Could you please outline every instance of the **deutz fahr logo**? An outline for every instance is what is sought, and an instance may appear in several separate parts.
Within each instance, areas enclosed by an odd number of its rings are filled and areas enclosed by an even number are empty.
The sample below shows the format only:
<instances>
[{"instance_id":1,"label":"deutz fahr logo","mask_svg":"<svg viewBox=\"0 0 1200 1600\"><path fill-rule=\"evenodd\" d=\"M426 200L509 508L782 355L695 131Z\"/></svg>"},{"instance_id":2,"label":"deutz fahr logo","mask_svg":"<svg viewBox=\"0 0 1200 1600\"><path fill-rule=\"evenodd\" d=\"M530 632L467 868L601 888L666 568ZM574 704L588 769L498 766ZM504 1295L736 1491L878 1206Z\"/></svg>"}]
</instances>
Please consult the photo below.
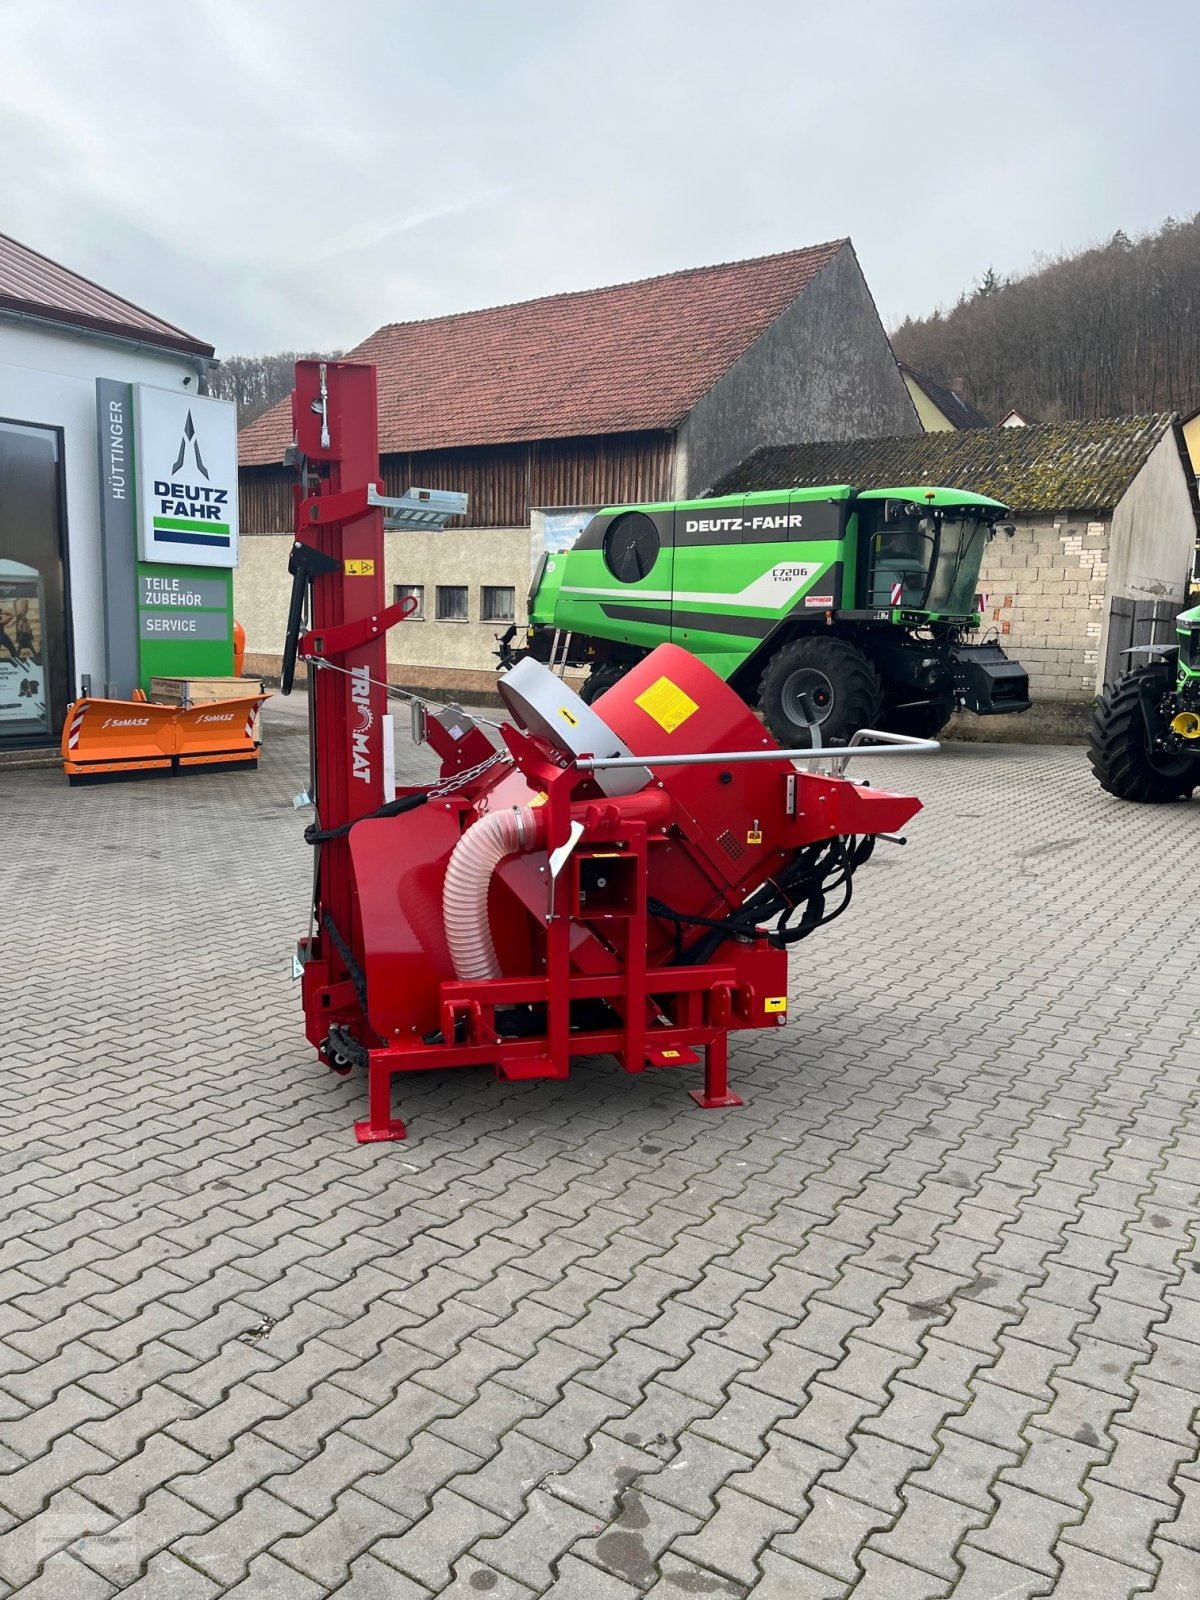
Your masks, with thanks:
<instances>
[{"instance_id":1,"label":"deutz fahr logo","mask_svg":"<svg viewBox=\"0 0 1200 1600\"><path fill-rule=\"evenodd\" d=\"M352 777L370 784L372 775L368 740L374 719L370 704L371 685L368 669L364 666L350 669L350 699L359 719L358 726L351 728L350 735L352 762Z\"/></svg>"},{"instance_id":2,"label":"deutz fahr logo","mask_svg":"<svg viewBox=\"0 0 1200 1600\"><path fill-rule=\"evenodd\" d=\"M201 453L190 408L187 413L176 458L171 468L172 480L155 480L154 492L158 502L158 515L165 517L184 517L198 520L223 521L229 491L214 488L207 482L202 485L190 483L179 477L190 451L196 472L207 481L210 477Z\"/></svg>"}]
</instances>

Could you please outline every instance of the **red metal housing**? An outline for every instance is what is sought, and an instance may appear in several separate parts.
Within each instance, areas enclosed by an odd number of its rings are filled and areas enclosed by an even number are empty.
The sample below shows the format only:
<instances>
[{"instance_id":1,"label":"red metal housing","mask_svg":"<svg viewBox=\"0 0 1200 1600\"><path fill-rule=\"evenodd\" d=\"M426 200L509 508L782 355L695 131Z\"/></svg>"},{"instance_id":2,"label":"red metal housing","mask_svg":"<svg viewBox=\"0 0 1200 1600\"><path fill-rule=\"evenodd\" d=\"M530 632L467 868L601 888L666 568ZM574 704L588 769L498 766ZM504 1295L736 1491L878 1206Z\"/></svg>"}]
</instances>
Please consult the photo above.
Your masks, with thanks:
<instances>
[{"instance_id":1,"label":"red metal housing","mask_svg":"<svg viewBox=\"0 0 1200 1600\"><path fill-rule=\"evenodd\" d=\"M768 927L719 928L767 885L795 883L797 863L853 859L848 841L900 828L919 808L918 800L800 771L787 759L656 767L634 792L612 795L562 743L506 725L501 759L479 772L495 749L476 727L460 739L434 720L428 736L444 762L437 792L400 788L396 807L382 817L378 737L385 671L383 633L398 608L383 608L381 515L357 492L376 479L374 370L345 363L300 363L293 405L300 448L310 462L328 462L328 477L297 496L297 540L315 544L338 565L313 583L313 626L302 646L315 675L314 742L319 849L313 934L300 945L307 1036L331 1067L367 1066L369 1115L355 1130L363 1141L404 1137L391 1105L394 1076L431 1067L488 1066L505 1078L566 1077L574 1058L609 1053L626 1072L704 1061L702 1106L741 1104L727 1087L727 1037L733 1029L780 1026L787 1014L787 951ZM778 749L734 691L684 650L666 644L637 665L596 703L595 712L635 757ZM482 978L451 953L463 930L447 926L450 861L472 828L495 831L503 815L516 818L514 838L478 889L493 964Z\"/></svg>"}]
</instances>

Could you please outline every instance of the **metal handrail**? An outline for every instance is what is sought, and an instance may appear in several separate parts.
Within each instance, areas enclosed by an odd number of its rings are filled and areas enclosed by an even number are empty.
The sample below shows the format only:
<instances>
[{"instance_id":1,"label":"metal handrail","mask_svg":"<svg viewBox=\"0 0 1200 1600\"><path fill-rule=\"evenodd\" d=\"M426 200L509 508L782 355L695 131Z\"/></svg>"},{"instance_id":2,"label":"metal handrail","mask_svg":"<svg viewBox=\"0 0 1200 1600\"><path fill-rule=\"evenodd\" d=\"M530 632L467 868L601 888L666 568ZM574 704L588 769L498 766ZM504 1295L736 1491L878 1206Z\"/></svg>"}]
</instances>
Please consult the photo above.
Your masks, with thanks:
<instances>
[{"instance_id":1,"label":"metal handrail","mask_svg":"<svg viewBox=\"0 0 1200 1600\"><path fill-rule=\"evenodd\" d=\"M857 755L879 756L939 751L940 742L873 729L864 729L855 732L847 746L785 749L603 757L583 756L576 758L574 764L581 772L609 768L687 766L788 760L792 762L830 760L839 776L848 760ZM877 740L877 745L865 744L868 739Z\"/></svg>"}]
</instances>

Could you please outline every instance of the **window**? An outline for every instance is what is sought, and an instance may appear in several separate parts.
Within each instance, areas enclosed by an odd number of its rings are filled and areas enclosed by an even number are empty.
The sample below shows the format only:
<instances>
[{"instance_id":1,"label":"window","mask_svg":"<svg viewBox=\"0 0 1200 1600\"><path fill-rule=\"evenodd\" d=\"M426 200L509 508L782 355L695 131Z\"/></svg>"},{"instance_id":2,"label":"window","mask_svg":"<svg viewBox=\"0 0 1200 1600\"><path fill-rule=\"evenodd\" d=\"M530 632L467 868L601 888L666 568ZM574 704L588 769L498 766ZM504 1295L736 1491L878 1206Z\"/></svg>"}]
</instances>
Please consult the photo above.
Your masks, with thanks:
<instances>
[{"instance_id":1,"label":"window","mask_svg":"<svg viewBox=\"0 0 1200 1600\"><path fill-rule=\"evenodd\" d=\"M447 586L437 585L436 590L436 619L440 621L455 620L468 620L468 590L466 586Z\"/></svg>"},{"instance_id":2,"label":"window","mask_svg":"<svg viewBox=\"0 0 1200 1600\"><path fill-rule=\"evenodd\" d=\"M424 585L396 584L394 588L394 603L400 603L412 597L416 599L416 607L409 611L405 620L412 621L425 620L424 597Z\"/></svg>"},{"instance_id":3,"label":"window","mask_svg":"<svg viewBox=\"0 0 1200 1600\"><path fill-rule=\"evenodd\" d=\"M656 562L660 546L659 532L652 518L642 512L628 512L616 518L605 533L603 544L604 561L611 574L619 581L625 583L637 582L648 575Z\"/></svg>"},{"instance_id":4,"label":"window","mask_svg":"<svg viewBox=\"0 0 1200 1600\"><path fill-rule=\"evenodd\" d=\"M484 585L481 589L481 620L491 622L511 622L515 620L515 588L509 587Z\"/></svg>"}]
</instances>

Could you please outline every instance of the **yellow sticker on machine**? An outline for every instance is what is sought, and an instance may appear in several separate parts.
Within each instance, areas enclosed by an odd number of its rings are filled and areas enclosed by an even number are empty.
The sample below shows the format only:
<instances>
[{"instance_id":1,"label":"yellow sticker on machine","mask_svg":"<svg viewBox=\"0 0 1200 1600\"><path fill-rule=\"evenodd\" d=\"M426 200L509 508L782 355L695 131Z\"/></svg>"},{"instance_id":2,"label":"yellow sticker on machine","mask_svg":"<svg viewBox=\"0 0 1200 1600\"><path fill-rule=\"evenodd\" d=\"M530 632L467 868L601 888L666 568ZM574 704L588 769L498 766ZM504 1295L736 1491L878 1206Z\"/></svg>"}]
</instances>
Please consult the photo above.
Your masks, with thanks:
<instances>
[{"instance_id":1,"label":"yellow sticker on machine","mask_svg":"<svg viewBox=\"0 0 1200 1600\"><path fill-rule=\"evenodd\" d=\"M700 708L680 687L667 677L662 676L636 698L635 703L667 733L673 732Z\"/></svg>"},{"instance_id":2,"label":"yellow sticker on machine","mask_svg":"<svg viewBox=\"0 0 1200 1600\"><path fill-rule=\"evenodd\" d=\"M375 564L373 559L346 559L343 564L345 576L374 576Z\"/></svg>"},{"instance_id":3,"label":"yellow sticker on machine","mask_svg":"<svg viewBox=\"0 0 1200 1600\"><path fill-rule=\"evenodd\" d=\"M764 998L764 1011L768 1013L775 1013L787 1011L787 999L785 995L784 997L774 997Z\"/></svg>"},{"instance_id":4,"label":"yellow sticker on machine","mask_svg":"<svg viewBox=\"0 0 1200 1600\"><path fill-rule=\"evenodd\" d=\"M564 704L558 707L558 713L569 726L573 728L578 726L579 719Z\"/></svg>"}]
</instances>

